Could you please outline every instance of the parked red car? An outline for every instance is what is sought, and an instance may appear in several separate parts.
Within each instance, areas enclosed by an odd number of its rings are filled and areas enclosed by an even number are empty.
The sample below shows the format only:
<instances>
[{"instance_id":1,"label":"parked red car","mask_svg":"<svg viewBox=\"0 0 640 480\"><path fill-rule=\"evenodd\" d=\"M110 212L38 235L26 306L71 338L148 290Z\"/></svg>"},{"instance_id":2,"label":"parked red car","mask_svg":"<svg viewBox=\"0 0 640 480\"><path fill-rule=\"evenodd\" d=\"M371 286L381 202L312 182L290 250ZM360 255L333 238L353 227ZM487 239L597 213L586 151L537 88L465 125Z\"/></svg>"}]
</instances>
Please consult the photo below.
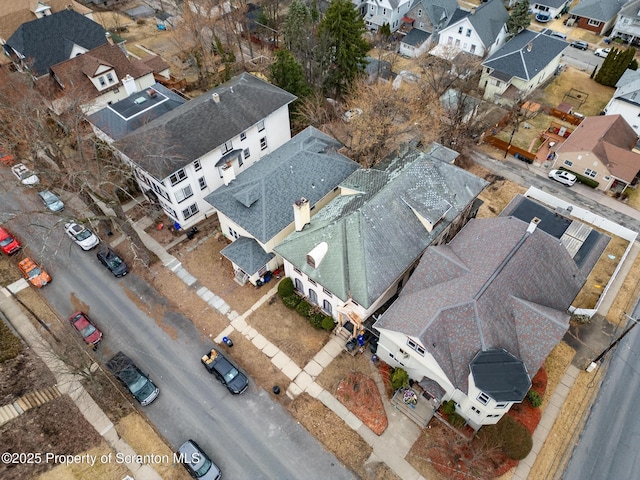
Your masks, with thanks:
<instances>
[{"instance_id":1,"label":"parked red car","mask_svg":"<svg viewBox=\"0 0 640 480\"><path fill-rule=\"evenodd\" d=\"M103 336L102 332L97 328L85 313L81 312L76 312L70 316L69 320L71 324L81 335L84 341L95 348L100 342Z\"/></svg>"},{"instance_id":2,"label":"parked red car","mask_svg":"<svg viewBox=\"0 0 640 480\"><path fill-rule=\"evenodd\" d=\"M5 254L10 255L14 254L21 249L21 245L9 231L2 227L0 227L0 248Z\"/></svg>"}]
</instances>

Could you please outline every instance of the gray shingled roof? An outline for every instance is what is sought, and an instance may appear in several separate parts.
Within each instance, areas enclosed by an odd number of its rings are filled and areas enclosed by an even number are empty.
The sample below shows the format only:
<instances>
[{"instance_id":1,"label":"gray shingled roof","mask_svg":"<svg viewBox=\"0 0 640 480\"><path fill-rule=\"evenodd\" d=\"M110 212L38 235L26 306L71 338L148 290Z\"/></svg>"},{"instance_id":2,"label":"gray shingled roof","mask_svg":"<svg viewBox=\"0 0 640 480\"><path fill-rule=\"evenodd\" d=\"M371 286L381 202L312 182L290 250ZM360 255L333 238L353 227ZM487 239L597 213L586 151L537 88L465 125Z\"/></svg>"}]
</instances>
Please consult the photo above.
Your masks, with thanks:
<instances>
[{"instance_id":1,"label":"gray shingled roof","mask_svg":"<svg viewBox=\"0 0 640 480\"><path fill-rule=\"evenodd\" d=\"M638 106L640 106L640 73L636 70L627 69L618 81L616 85L617 89L615 93L615 98L622 101Z\"/></svg>"},{"instance_id":2,"label":"gray shingled roof","mask_svg":"<svg viewBox=\"0 0 640 480\"><path fill-rule=\"evenodd\" d=\"M69 59L75 44L90 50L107 43L106 32L102 26L90 19L72 10L62 10L62 11L22 24L5 44L25 57L25 62L34 61L30 68L39 75L44 75L48 73L50 66L57 64Z\"/></svg>"},{"instance_id":3,"label":"gray shingled roof","mask_svg":"<svg viewBox=\"0 0 640 480\"><path fill-rule=\"evenodd\" d=\"M640 17L640 0L634 0L627 3L623 6L619 12L620 15L631 17Z\"/></svg>"},{"instance_id":4,"label":"gray shingled roof","mask_svg":"<svg viewBox=\"0 0 640 480\"><path fill-rule=\"evenodd\" d=\"M271 260L276 255L273 253L266 253L260 245L255 239L246 237L240 237L222 250L221 254L238 266L247 274L252 275L257 272Z\"/></svg>"},{"instance_id":5,"label":"gray shingled roof","mask_svg":"<svg viewBox=\"0 0 640 480\"><path fill-rule=\"evenodd\" d=\"M472 219L449 244L427 248L418 267L396 301L376 323L376 327L404 333L419 339L436 360L451 382L460 390L467 392L469 367L478 352L503 348L522 361L531 375L536 373L550 352L561 340L569 325L569 316L566 312L589 274L579 269L567 251L557 239L538 228L531 234L526 233L529 224L513 217L500 217L482 220Z\"/></svg>"},{"instance_id":6,"label":"gray shingled roof","mask_svg":"<svg viewBox=\"0 0 640 480\"><path fill-rule=\"evenodd\" d=\"M410 11L420 4L424 12L430 20L435 29L438 31L445 27L453 20L454 14L459 8L456 0L416 0L409 10Z\"/></svg>"},{"instance_id":7,"label":"gray shingled roof","mask_svg":"<svg viewBox=\"0 0 640 480\"><path fill-rule=\"evenodd\" d=\"M560 39L526 29L514 37L481 64L494 70L491 75L502 78L511 78L516 77L528 81L532 79L566 48L568 43Z\"/></svg>"},{"instance_id":8,"label":"gray shingled roof","mask_svg":"<svg viewBox=\"0 0 640 480\"><path fill-rule=\"evenodd\" d=\"M359 167L357 163L337 153L342 144L312 127L308 127L282 146L241 173L229 185L220 187L205 197L206 201L258 240L264 244L293 222L293 203L303 197L308 198L311 208L342 181Z\"/></svg>"},{"instance_id":9,"label":"gray shingled roof","mask_svg":"<svg viewBox=\"0 0 640 480\"><path fill-rule=\"evenodd\" d=\"M581 0L576 6L569 11L570 14L580 17L607 22L615 17L628 0Z\"/></svg>"},{"instance_id":10,"label":"gray shingled roof","mask_svg":"<svg viewBox=\"0 0 640 480\"><path fill-rule=\"evenodd\" d=\"M431 33L421 30L417 28L414 28L406 35L402 38L401 42L405 44L410 45L415 47L419 47L430 37Z\"/></svg>"},{"instance_id":11,"label":"gray shingled roof","mask_svg":"<svg viewBox=\"0 0 640 480\"><path fill-rule=\"evenodd\" d=\"M186 102L186 100L157 82L151 87L104 108L87 117L88 121L116 141L155 119L173 110ZM147 103L136 103L135 100L141 97L147 98ZM159 93L154 97L150 97L147 92L151 89Z\"/></svg>"},{"instance_id":12,"label":"gray shingled roof","mask_svg":"<svg viewBox=\"0 0 640 480\"><path fill-rule=\"evenodd\" d=\"M487 184L484 180L459 168L436 159L416 149L409 149L393 157L385 170L376 169L358 170L343 182L340 186L361 193L340 196L323 208L301 232L294 232L274 249L279 254L325 288L344 301L350 297L367 309L417 260L427 246L471 203ZM314 269L306 263L306 254L323 241L328 244L328 251L319 266ZM411 207L433 219L444 213L444 219L429 233Z\"/></svg>"},{"instance_id":13,"label":"gray shingled roof","mask_svg":"<svg viewBox=\"0 0 640 480\"><path fill-rule=\"evenodd\" d=\"M482 4L467 16L474 29L482 41L485 47L492 46L509 17L509 14L503 4L502 0L490 0L486 3Z\"/></svg>"},{"instance_id":14,"label":"gray shingled roof","mask_svg":"<svg viewBox=\"0 0 640 480\"><path fill-rule=\"evenodd\" d=\"M115 146L145 170L157 178L162 179L179 169L199 158L233 138L284 106L295 100L295 96L248 73L244 73L167 113L154 120L118 141ZM219 103L215 102L212 97L213 93L219 93Z\"/></svg>"}]
</instances>

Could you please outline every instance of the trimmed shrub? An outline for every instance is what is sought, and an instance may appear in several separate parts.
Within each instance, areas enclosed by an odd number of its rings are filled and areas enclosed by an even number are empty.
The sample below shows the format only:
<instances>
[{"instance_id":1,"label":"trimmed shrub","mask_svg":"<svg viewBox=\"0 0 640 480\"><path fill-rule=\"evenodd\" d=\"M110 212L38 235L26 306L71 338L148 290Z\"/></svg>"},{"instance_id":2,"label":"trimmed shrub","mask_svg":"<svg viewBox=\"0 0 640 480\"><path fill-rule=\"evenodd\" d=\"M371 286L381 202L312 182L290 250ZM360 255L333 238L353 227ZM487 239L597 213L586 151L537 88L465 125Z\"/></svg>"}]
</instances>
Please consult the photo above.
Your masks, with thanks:
<instances>
[{"instance_id":1,"label":"trimmed shrub","mask_svg":"<svg viewBox=\"0 0 640 480\"><path fill-rule=\"evenodd\" d=\"M335 325L335 322L332 316L326 315L322 318L321 324L321 328L325 330L329 331L333 329Z\"/></svg>"},{"instance_id":2,"label":"trimmed shrub","mask_svg":"<svg viewBox=\"0 0 640 480\"><path fill-rule=\"evenodd\" d=\"M531 435L526 427L509 415L504 415L497 424L484 426L481 430L482 434L488 436L490 444L499 445L506 456L514 460L522 460L531 452L533 442Z\"/></svg>"},{"instance_id":3,"label":"trimmed shrub","mask_svg":"<svg viewBox=\"0 0 640 480\"><path fill-rule=\"evenodd\" d=\"M310 315L310 322L313 327L317 329L320 329L322 325L322 322L324 318L324 314L317 312L315 312Z\"/></svg>"},{"instance_id":4,"label":"trimmed shrub","mask_svg":"<svg viewBox=\"0 0 640 480\"><path fill-rule=\"evenodd\" d=\"M295 308L298 313L302 316L305 317L309 317L311 313L312 309L312 306L305 300L301 300Z\"/></svg>"},{"instance_id":5,"label":"trimmed shrub","mask_svg":"<svg viewBox=\"0 0 640 480\"><path fill-rule=\"evenodd\" d=\"M391 375L391 384L394 390L401 388L405 388L408 383L409 378L407 372L401 368L395 368Z\"/></svg>"},{"instance_id":6,"label":"trimmed shrub","mask_svg":"<svg viewBox=\"0 0 640 480\"><path fill-rule=\"evenodd\" d=\"M567 171L575 175L577 179L577 181L593 188L597 188L599 184L599 182L590 177L576 173L576 172L563 167L561 167L558 169Z\"/></svg>"},{"instance_id":7,"label":"trimmed shrub","mask_svg":"<svg viewBox=\"0 0 640 480\"><path fill-rule=\"evenodd\" d=\"M529 390L527 394L527 398L531 404L533 408L538 408L542 405L542 400L538 392L532 389L530 390Z\"/></svg>"},{"instance_id":8,"label":"trimmed shrub","mask_svg":"<svg viewBox=\"0 0 640 480\"><path fill-rule=\"evenodd\" d=\"M0 363L16 357L22 350L22 344L20 339L14 335L7 325L2 321L0 319Z\"/></svg>"},{"instance_id":9,"label":"trimmed shrub","mask_svg":"<svg viewBox=\"0 0 640 480\"><path fill-rule=\"evenodd\" d=\"M291 295L283 297L282 300L284 305L292 309L296 308L301 301L301 298L295 294L291 294Z\"/></svg>"},{"instance_id":10,"label":"trimmed shrub","mask_svg":"<svg viewBox=\"0 0 640 480\"><path fill-rule=\"evenodd\" d=\"M456 409L455 408L455 402L452 400L448 400L442 403L442 409L444 414L450 415L454 414Z\"/></svg>"},{"instance_id":11,"label":"trimmed shrub","mask_svg":"<svg viewBox=\"0 0 640 480\"><path fill-rule=\"evenodd\" d=\"M292 279L288 277L283 278L278 285L278 293L281 298L289 297L294 294L294 285Z\"/></svg>"},{"instance_id":12,"label":"trimmed shrub","mask_svg":"<svg viewBox=\"0 0 640 480\"><path fill-rule=\"evenodd\" d=\"M460 415L456 413L453 413L448 416L449 423L453 426L457 428L461 428L462 427L466 424L466 420Z\"/></svg>"}]
</instances>

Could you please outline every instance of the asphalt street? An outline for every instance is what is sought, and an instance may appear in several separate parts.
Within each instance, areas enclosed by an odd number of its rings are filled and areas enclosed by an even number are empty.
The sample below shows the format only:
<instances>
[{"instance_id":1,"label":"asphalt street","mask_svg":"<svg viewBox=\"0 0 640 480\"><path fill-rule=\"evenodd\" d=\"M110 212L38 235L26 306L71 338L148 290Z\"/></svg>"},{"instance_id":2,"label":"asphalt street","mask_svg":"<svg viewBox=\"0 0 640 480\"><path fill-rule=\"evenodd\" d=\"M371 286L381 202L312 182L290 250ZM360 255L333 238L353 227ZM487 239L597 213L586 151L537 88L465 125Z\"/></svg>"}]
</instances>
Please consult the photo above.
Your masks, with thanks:
<instances>
[{"instance_id":1,"label":"asphalt street","mask_svg":"<svg viewBox=\"0 0 640 480\"><path fill-rule=\"evenodd\" d=\"M350 479L356 477L349 471L265 392L252 383L245 394L233 397L200 363L201 356L211 348L212 343L202 337L190 321L179 312L172 310L163 297L134 273L117 280L95 257L96 250L84 252L64 234L63 223L73 215L67 208L61 217L45 213L33 190L14 184L3 170L0 202L4 206L0 218L19 238L52 276L52 283L40 291L57 313L59 319L44 319L48 322L66 322L69 315L79 308L86 310L106 336L96 355L102 365L114 353L121 350L131 357L143 371L147 372L161 390L155 403L141 409L175 448L188 438L196 440L220 467L225 477L233 479ZM241 362L241 351L233 349L232 354ZM147 312L161 317L154 320Z\"/></svg>"}]
</instances>

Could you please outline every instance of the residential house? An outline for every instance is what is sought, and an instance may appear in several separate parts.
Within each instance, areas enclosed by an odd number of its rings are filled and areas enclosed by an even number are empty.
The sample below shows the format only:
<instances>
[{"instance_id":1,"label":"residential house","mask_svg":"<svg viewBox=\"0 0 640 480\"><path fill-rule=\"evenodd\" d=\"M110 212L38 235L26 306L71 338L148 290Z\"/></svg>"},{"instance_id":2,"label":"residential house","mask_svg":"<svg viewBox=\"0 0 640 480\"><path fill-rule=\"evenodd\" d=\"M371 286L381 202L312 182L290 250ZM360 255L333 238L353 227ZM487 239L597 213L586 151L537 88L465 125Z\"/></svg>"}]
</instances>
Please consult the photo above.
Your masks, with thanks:
<instances>
[{"instance_id":1,"label":"residential house","mask_svg":"<svg viewBox=\"0 0 640 480\"><path fill-rule=\"evenodd\" d=\"M100 46L108 43L107 33L103 27L89 18L72 10L63 10L22 24L11 36L4 45L4 51L12 60L18 69L28 71L35 77L40 77L49 74L50 67Z\"/></svg>"},{"instance_id":2,"label":"residential house","mask_svg":"<svg viewBox=\"0 0 640 480\"><path fill-rule=\"evenodd\" d=\"M168 113L186 102L186 99L159 83L155 83L149 87L135 91L127 97L117 102L112 103L97 111L88 115L86 119L91 125L96 136L107 143L111 144L151 122L157 118ZM134 87L136 83L127 81L127 85ZM150 188L145 182L145 189Z\"/></svg>"},{"instance_id":3,"label":"residential house","mask_svg":"<svg viewBox=\"0 0 640 480\"><path fill-rule=\"evenodd\" d=\"M591 31L598 34L604 34L612 28L622 7L629 1L627 0L581 0L576 6L569 11L570 17L568 21L574 26Z\"/></svg>"},{"instance_id":4,"label":"residential house","mask_svg":"<svg viewBox=\"0 0 640 480\"><path fill-rule=\"evenodd\" d=\"M623 6L619 12L610 37L613 39L619 38L632 45L636 45L640 44L640 0L633 0Z\"/></svg>"},{"instance_id":5,"label":"residential house","mask_svg":"<svg viewBox=\"0 0 640 480\"><path fill-rule=\"evenodd\" d=\"M154 55L154 62L146 63L137 59L130 60L124 53L119 46L107 43L50 67L50 75L52 86L52 101L53 109L56 113L60 113L73 103L79 103L86 114L91 114L112 103L116 103L134 93L153 86L156 82L154 76L154 71L150 64L156 65L160 72L168 70L168 65L159 57Z\"/></svg>"},{"instance_id":6,"label":"residential house","mask_svg":"<svg viewBox=\"0 0 640 480\"><path fill-rule=\"evenodd\" d=\"M297 97L246 72L227 82L153 120L121 138L113 144L125 161L132 166L139 186L147 198L160 204L170 218L184 228L205 218L215 212L212 206L204 201L204 197L228 181L234 175L246 169L291 139L288 105Z\"/></svg>"},{"instance_id":7,"label":"residential house","mask_svg":"<svg viewBox=\"0 0 640 480\"><path fill-rule=\"evenodd\" d=\"M548 15L552 19L558 18L569 10L572 2L571 0L537 0L534 2L530 3L530 10L534 16L539 13Z\"/></svg>"},{"instance_id":8,"label":"residential house","mask_svg":"<svg viewBox=\"0 0 640 480\"><path fill-rule=\"evenodd\" d=\"M492 54L504 44L507 38L507 32L506 25L509 15L501 0L489 0L473 10L459 20L450 23L440 31L439 44L445 47L464 51L480 57Z\"/></svg>"},{"instance_id":9,"label":"residential house","mask_svg":"<svg viewBox=\"0 0 640 480\"><path fill-rule=\"evenodd\" d=\"M221 251L222 255L232 262L236 281L241 284L248 282L258 285L269 278L269 273L281 266L282 262L274 253L274 247L294 230L300 230L311 221L312 215L317 213L338 194L338 185L353 172L359 168L358 164L338 153L341 143L312 127L308 127L251 168L229 178L225 185L206 196L205 200L217 210L221 231L232 243Z\"/></svg>"},{"instance_id":10,"label":"residential house","mask_svg":"<svg viewBox=\"0 0 640 480\"><path fill-rule=\"evenodd\" d=\"M526 29L519 33L482 63L483 68L480 80L480 88L484 90L483 99L508 107L517 103L556 73L561 59L562 53L568 44L564 40L544 34Z\"/></svg>"},{"instance_id":11,"label":"residential house","mask_svg":"<svg viewBox=\"0 0 640 480\"><path fill-rule=\"evenodd\" d=\"M488 184L484 180L452 164L458 153L437 144L432 144L426 152L407 147L395 153L373 168L356 171L339 185L340 195L312 218L310 224L290 235L275 248L275 252L283 258L285 274L293 280L296 291L330 315L342 326L353 333L360 331L364 321L400 291L410 276L427 246L447 241L475 214L481 203L476 197Z\"/></svg>"},{"instance_id":12,"label":"residential house","mask_svg":"<svg viewBox=\"0 0 640 480\"><path fill-rule=\"evenodd\" d=\"M416 58L422 54L434 43L438 43L440 31L450 23L465 16L469 13L460 9L456 0L415 0L407 13L402 19L401 31L407 33L400 41L399 50L401 54L409 57Z\"/></svg>"},{"instance_id":13,"label":"residential house","mask_svg":"<svg viewBox=\"0 0 640 480\"><path fill-rule=\"evenodd\" d=\"M24 23L65 10L72 10L81 14L91 19L93 19L91 10L75 0L13 0L0 2L0 44L4 44L15 32Z\"/></svg>"},{"instance_id":14,"label":"residential house","mask_svg":"<svg viewBox=\"0 0 640 480\"><path fill-rule=\"evenodd\" d=\"M640 72L636 70L627 69L618 81L616 85L616 89L612 97L603 110L605 114L610 115L620 114L640 137Z\"/></svg>"},{"instance_id":15,"label":"residential house","mask_svg":"<svg viewBox=\"0 0 640 480\"><path fill-rule=\"evenodd\" d=\"M352 0L354 6L358 9L364 20L367 30L376 31L385 24L388 24L392 33L398 30L402 23L402 19L408 11L413 1L414 0Z\"/></svg>"},{"instance_id":16,"label":"residential house","mask_svg":"<svg viewBox=\"0 0 640 480\"><path fill-rule=\"evenodd\" d=\"M392 366L403 368L427 394L438 401L453 400L458 412L474 430L484 425L497 423L513 404L523 400L531 386L531 378L536 374L553 348L561 341L569 326L568 310L607 243L607 237L579 222L574 222L541 206L537 207L548 212L541 218L531 218L531 223L512 216L469 221L449 244L428 247L415 271L397 299L375 324L380 336L377 351L378 357ZM569 235L570 242L559 241L558 234ZM585 233L578 239L570 236L579 231ZM593 247L585 238L593 235ZM564 244L572 246L571 253Z\"/></svg>"},{"instance_id":17,"label":"residential house","mask_svg":"<svg viewBox=\"0 0 640 480\"><path fill-rule=\"evenodd\" d=\"M629 185L635 182L640 170L640 152L637 148L639 136L621 115L607 115L605 116L587 117L556 150L553 164L554 168L562 168L595 180L598 184L596 188L603 191L610 190L620 192Z\"/></svg>"}]
</instances>

